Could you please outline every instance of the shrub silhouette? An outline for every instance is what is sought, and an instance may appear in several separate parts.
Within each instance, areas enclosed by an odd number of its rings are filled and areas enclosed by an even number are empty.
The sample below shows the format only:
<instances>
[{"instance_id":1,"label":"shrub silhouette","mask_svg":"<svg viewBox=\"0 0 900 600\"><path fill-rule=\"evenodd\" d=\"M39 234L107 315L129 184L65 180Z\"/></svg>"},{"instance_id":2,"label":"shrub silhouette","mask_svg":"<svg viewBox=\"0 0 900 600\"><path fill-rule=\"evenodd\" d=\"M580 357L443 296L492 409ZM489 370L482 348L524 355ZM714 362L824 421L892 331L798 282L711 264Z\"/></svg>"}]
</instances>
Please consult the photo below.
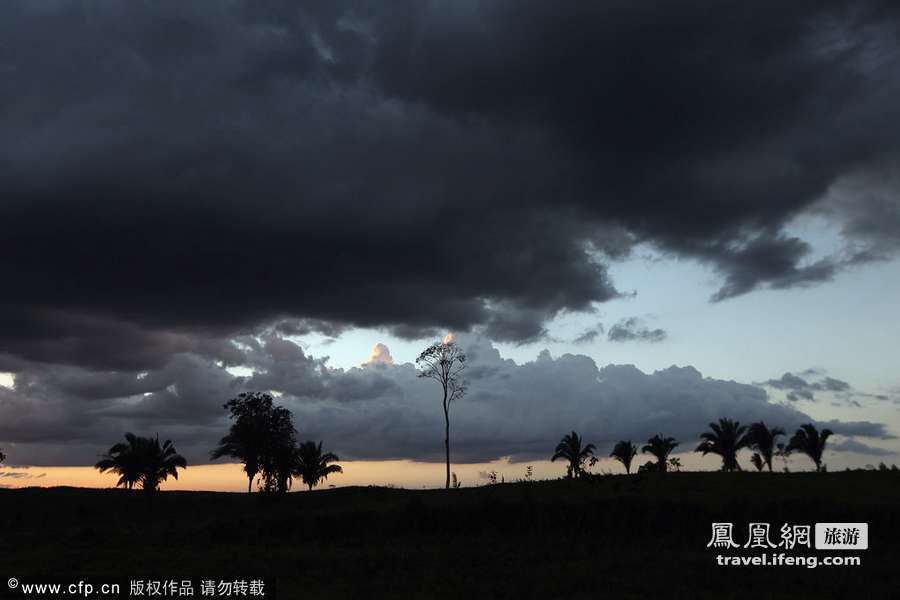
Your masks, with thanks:
<instances>
[{"instance_id":1,"label":"shrub silhouette","mask_svg":"<svg viewBox=\"0 0 900 600\"><path fill-rule=\"evenodd\" d=\"M323 479L327 479L328 475L343 472L342 467L336 464L330 464L339 460L338 456L332 453L322 453L322 441L317 444L312 441L305 441L296 450L293 475L300 477L311 491Z\"/></svg>"},{"instance_id":2,"label":"shrub silhouette","mask_svg":"<svg viewBox=\"0 0 900 600\"><path fill-rule=\"evenodd\" d=\"M578 478L583 476L585 471L583 466L586 461L592 457L595 446L592 444L582 447L582 439L574 430L570 434L566 434L557 446L553 455L550 461L554 462L558 459L563 459L568 460L567 477Z\"/></svg>"},{"instance_id":3,"label":"shrub silhouette","mask_svg":"<svg viewBox=\"0 0 900 600\"><path fill-rule=\"evenodd\" d=\"M803 424L795 433L791 438L786 448L786 452L798 451L806 455L815 463L817 473L825 470L825 466L821 463L827 439L834 433L828 429L823 429L821 433L811 424Z\"/></svg>"},{"instance_id":4,"label":"shrub silhouette","mask_svg":"<svg viewBox=\"0 0 900 600\"><path fill-rule=\"evenodd\" d=\"M635 457L638 452L637 448L630 440L617 442L610 454L611 457L623 464L627 474L630 474L630 470L633 458Z\"/></svg>"},{"instance_id":5,"label":"shrub silhouette","mask_svg":"<svg viewBox=\"0 0 900 600\"><path fill-rule=\"evenodd\" d=\"M743 426L737 421L725 418L720 418L718 423L709 423L710 431L701 434L702 441L697 447L695 451L700 452L704 455L711 453L719 455L723 460L722 471L728 471L741 470L737 460L737 452L742 448L748 447L750 442L746 434L747 426Z\"/></svg>"},{"instance_id":6,"label":"shrub silhouette","mask_svg":"<svg viewBox=\"0 0 900 600\"><path fill-rule=\"evenodd\" d=\"M679 444L673 437L663 438L661 434L657 434L648 440L647 444L642 447L642 452L651 454L657 459L656 470L664 473L667 469L667 462L668 456Z\"/></svg>"},{"instance_id":7,"label":"shrub silhouette","mask_svg":"<svg viewBox=\"0 0 900 600\"><path fill-rule=\"evenodd\" d=\"M782 429L778 428L769 429L764 422L760 421L750 425L748 433L751 448L757 452L763 462L770 472L772 471L772 459L776 455L777 443L777 438L786 434Z\"/></svg>"},{"instance_id":8,"label":"shrub silhouette","mask_svg":"<svg viewBox=\"0 0 900 600\"><path fill-rule=\"evenodd\" d=\"M177 468L187 468L186 459L177 452L170 439L161 444L158 435L154 438L143 438L129 432L124 435L126 442L114 444L95 466L101 472L112 471L120 476L116 485L131 489L138 484L148 493L156 491L160 483L170 476L178 478Z\"/></svg>"}]
</instances>

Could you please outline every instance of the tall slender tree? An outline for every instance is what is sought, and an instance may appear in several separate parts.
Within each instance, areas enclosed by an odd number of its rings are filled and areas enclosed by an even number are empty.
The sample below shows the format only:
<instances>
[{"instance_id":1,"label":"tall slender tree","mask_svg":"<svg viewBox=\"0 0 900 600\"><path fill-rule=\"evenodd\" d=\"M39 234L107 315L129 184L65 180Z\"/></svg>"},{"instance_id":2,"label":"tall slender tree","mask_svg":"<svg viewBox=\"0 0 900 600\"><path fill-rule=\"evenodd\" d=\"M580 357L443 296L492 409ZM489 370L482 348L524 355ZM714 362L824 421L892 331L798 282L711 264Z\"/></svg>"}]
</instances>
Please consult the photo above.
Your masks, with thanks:
<instances>
[{"instance_id":1,"label":"tall slender tree","mask_svg":"<svg viewBox=\"0 0 900 600\"><path fill-rule=\"evenodd\" d=\"M710 431L701 434L702 441L697 447L695 451L700 452L704 455L711 453L719 455L723 462L722 470L727 471L741 470L737 458L737 453L741 449L749 446L750 441L746 433L748 427L728 418L720 418L718 423L709 423Z\"/></svg>"},{"instance_id":2,"label":"tall slender tree","mask_svg":"<svg viewBox=\"0 0 900 600\"><path fill-rule=\"evenodd\" d=\"M638 452L637 448L630 440L617 442L610 454L611 457L623 464L627 474L630 474L630 469L633 459Z\"/></svg>"},{"instance_id":3,"label":"tall slender tree","mask_svg":"<svg viewBox=\"0 0 900 600\"><path fill-rule=\"evenodd\" d=\"M750 425L748 433L751 448L756 451L770 472L772 471L772 461L777 449L777 438L786 434L783 430L777 427L770 429L763 421L759 421Z\"/></svg>"},{"instance_id":4,"label":"tall slender tree","mask_svg":"<svg viewBox=\"0 0 900 600\"><path fill-rule=\"evenodd\" d=\"M329 452L323 453L321 440L318 445L312 441L305 441L297 449L293 475L301 478L310 490L317 485L321 479L327 479L328 475L343 472L342 467L334 463L339 460L338 456Z\"/></svg>"},{"instance_id":5,"label":"tall slender tree","mask_svg":"<svg viewBox=\"0 0 900 600\"><path fill-rule=\"evenodd\" d=\"M791 438L786 449L787 452L798 451L805 454L814 462L817 472L823 471L824 467L822 460L827 439L834 433L828 429L824 429L820 432L811 424L803 424L795 433Z\"/></svg>"},{"instance_id":6,"label":"tall slender tree","mask_svg":"<svg viewBox=\"0 0 900 600\"><path fill-rule=\"evenodd\" d=\"M449 412L451 404L465 395L466 389L466 382L462 375L466 365L466 355L456 343L449 339L439 342L435 342L424 350L416 360L419 377L433 379L440 384L442 392L442 407L445 423L444 441L446 460L446 475L445 488L449 489L451 484L450 461L450 445L449 441L450 429Z\"/></svg>"},{"instance_id":7,"label":"tall slender tree","mask_svg":"<svg viewBox=\"0 0 900 600\"><path fill-rule=\"evenodd\" d=\"M663 437L659 433L648 440L647 444L642 447L642 452L652 454L657 460L657 470L661 472L667 471L667 463L668 455L680 444L671 437Z\"/></svg>"},{"instance_id":8,"label":"tall slender tree","mask_svg":"<svg viewBox=\"0 0 900 600\"><path fill-rule=\"evenodd\" d=\"M592 443L582 447L582 439L574 430L570 434L566 434L561 440L557 446L551 459L552 463L558 459L563 459L569 462L567 473L574 478L580 478L585 474L584 463L592 457L595 447Z\"/></svg>"}]
</instances>

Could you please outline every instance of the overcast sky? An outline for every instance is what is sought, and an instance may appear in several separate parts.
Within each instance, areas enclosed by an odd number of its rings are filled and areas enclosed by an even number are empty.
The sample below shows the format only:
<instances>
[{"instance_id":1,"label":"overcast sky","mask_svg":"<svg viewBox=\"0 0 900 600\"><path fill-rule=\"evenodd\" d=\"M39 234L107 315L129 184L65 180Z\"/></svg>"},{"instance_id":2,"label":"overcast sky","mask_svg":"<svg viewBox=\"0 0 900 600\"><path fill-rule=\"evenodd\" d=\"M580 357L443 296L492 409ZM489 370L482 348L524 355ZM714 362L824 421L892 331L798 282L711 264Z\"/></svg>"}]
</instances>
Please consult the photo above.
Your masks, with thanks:
<instances>
[{"instance_id":1,"label":"overcast sky","mask_svg":"<svg viewBox=\"0 0 900 600\"><path fill-rule=\"evenodd\" d=\"M12 465L89 465L125 431L171 437L192 462L203 461L228 424L221 404L243 390L271 390L294 412L301 435L323 439L344 458L439 460L442 420L435 388L416 378L412 362L423 346L452 330L469 355L470 394L452 410L456 461L544 458L562 434L574 428L603 448L620 438L644 439L660 431L693 445L708 421L726 416L790 428L811 421L839 432L832 446L858 464L899 459L900 248L900 6L891 2L596 2L562 7L550 2L63 2L0 2L0 444Z\"/></svg>"}]
</instances>

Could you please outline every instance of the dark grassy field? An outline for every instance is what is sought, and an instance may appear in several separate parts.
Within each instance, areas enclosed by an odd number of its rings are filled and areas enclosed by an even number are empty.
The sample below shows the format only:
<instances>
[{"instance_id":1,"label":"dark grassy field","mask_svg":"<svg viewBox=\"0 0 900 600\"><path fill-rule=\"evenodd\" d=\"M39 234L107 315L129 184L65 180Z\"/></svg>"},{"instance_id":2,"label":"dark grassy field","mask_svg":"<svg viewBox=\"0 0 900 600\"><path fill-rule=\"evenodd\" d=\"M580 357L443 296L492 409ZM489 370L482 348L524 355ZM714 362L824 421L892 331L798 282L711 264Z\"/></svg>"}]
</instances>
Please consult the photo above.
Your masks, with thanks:
<instances>
[{"instance_id":1,"label":"dark grassy field","mask_svg":"<svg viewBox=\"0 0 900 600\"><path fill-rule=\"evenodd\" d=\"M164 492L149 500L139 492L61 488L0 490L0 576L24 578L39 576L170 578L261 576L276 578L278 598L493 598L892 598L900 591L900 480L897 473L857 472L819 474L681 473L607 476L588 481L554 481L510 484L448 491L351 488L295 493L279 498L222 493ZM713 521L734 522L736 542L746 541L748 521L771 522L773 542L782 523L869 522L871 549L855 553L862 556L861 567L728 567L715 565L716 551L707 548ZM827 554L816 550L794 550L790 555Z\"/></svg>"}]
</instances>

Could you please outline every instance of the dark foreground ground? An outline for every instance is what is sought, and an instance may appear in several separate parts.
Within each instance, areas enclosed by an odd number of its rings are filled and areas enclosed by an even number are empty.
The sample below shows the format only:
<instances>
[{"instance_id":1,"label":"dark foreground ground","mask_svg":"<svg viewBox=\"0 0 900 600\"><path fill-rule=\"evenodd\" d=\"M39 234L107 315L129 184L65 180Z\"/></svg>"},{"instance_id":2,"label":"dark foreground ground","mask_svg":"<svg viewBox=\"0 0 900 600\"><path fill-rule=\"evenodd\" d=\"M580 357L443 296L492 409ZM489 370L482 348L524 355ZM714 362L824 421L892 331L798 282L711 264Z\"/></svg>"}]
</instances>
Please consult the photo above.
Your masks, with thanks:
<instances>
[{"instance_id":1,"label":"dark foreground ground","mask_svg":"<svg viewBox=\"0 0 900 600\"><path fill-rule=\"evenodd\" d=\"M22 581L38 578L192 578L275 577L277 598L755 598L898 598L900 589L900 476L890 472L846 472L821 474L681 473L608 476L589 481L554 481L497 485L471 489L422 491L376 488L348 488L291 494L275 499L227 493L163 492L151 500L136 492L63 488L0 490L0 587L13 575ZM775 543L782 523L869 522L870 537L868 551L788 550L787 555L861 555L860 567L717 567L715 554L759 554L761 550L709 550L712 522L734 522L735 540L743 544L750 521L770 522Z\"/></svg>"}]
</instances>

